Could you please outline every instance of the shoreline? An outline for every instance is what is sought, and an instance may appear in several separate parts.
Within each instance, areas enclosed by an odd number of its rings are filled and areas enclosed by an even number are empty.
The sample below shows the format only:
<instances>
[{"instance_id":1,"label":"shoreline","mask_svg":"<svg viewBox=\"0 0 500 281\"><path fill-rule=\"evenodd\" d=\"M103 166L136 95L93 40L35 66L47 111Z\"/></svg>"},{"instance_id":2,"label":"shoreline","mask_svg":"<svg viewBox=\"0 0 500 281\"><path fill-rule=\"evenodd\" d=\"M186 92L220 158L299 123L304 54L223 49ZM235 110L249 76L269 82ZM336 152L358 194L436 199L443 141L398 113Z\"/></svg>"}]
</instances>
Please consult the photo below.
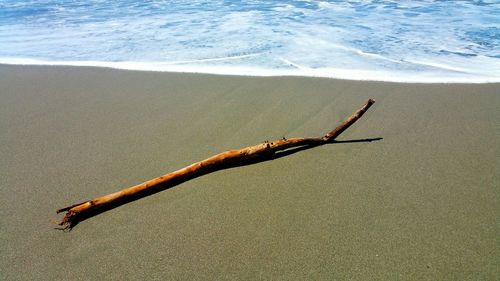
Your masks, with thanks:
<instances>
[{"instance_id":1,"label":"shoreline","mask_svg":"<svg viewBox=\"0 0 500 281\"><path fill-rule=\"evenodd\" d=\"M57 66L0 66L0 211L3 215L0 221L0 280L75 280L88 279L111 280L272 280L276 279L291 280L493 280L500 276L498 240L498 146L497 124L500 119L500 84L432 84L373 82L301 77L251 77L116 70L108 68ZM71 204L116 191L164 174L224 151L281 138L320 136L343 121L368 98L375 98L376 104L339 138L345 141L382 137L379 141L329 144L267 162L215 172L96 216L81 223L68 233L54 230L51 222L61 219L54 211Z\"/></svg>"},{"instance_id":2,"label":"shoreline","mask_svg":"<svg viewBox=\"0 0 500 281\"><path fill-rule=\"evenodd\" d=\"M452 74L446 72L447 76L436 76L438 73L427 72L423 73L418 73L388 72L373 70L339 69L330 68L318 69L302 69L300 68L291 70L279 69L272 70L248 67L235 67L199 66L187 65L164 62L136 62L132 61L120 62L92 61L47 61L34 59L16 58L0 58L0 65L20 66L75 67L85 67L106 68L118 70L167 73L194 74L201 74L221 76L252 77L291 77L332 79L353 81L368 82L404 83L421 84L491 84L500 83L500 77L463 77L449 76ZM438 66L436 70L442 70Z\"/></svg>"}]
</instances>

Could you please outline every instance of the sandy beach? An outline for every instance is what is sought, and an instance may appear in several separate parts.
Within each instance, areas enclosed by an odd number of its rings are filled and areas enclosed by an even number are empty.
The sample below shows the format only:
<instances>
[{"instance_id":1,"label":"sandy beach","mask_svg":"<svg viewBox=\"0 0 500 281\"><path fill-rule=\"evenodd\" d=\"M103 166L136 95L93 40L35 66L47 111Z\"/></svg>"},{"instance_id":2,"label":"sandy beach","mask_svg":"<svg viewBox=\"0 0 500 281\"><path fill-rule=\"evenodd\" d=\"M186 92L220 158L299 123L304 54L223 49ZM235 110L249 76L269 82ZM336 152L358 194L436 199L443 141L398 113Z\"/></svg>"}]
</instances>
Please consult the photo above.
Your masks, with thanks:
<instances>
[{"instance_id":1,"label":"sandy beach","mask_svg":"<svg viewBox=\"0 0 500 281\"><path fill-rule=\"evenodd\" d=\"M500 84L415 84L349 81L319 78L285 77L253 77L130 71L88 67L0 66L0 280L496 280L500 277L499 256L499 164ZM378 101L353 127L340 136L339 140L383 139L372 142L345 142L308 149L276 160L211 173L149 197L125 205L82 222L70 232L56 231L53 222L62 219L54 210L82 201L119 190L175 170L223 151L286 137L321 136L336 126L369 98Z\"/></svg>"}]
</instances>

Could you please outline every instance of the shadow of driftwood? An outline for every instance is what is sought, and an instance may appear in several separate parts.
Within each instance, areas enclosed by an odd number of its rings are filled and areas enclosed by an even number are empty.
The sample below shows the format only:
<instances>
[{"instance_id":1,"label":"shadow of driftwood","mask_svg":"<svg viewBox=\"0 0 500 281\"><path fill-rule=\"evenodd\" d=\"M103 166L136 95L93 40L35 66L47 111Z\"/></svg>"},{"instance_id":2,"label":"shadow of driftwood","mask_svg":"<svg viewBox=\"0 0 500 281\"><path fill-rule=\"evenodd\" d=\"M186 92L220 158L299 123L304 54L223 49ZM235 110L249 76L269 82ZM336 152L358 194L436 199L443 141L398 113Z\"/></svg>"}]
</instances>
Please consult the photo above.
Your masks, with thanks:
<instances>
[{"instance_id":1,"label":"shadow of driftwood","mask_svg":"<svg viewBox=\"0 0 500 281\"><path fill-rule=\"evenodd\" d=\"M337 144L346 143L353 143L368 142L379 141L384 139L381 137L377 137L379 138L375 138L357 139L351 140L335 141L332 143L339 143Z\"/></svg>"},{"instance_id":2,"label":"shadow of driftwood","mask_svg":"<svg viewBox=\"0 0 500 281\"><path fill-rule=\"evenodd\" d=\"M224 166L217 166L219 167L204 170L195 176L191 176L187 178L179 178L164 184L160 184L152 188L147 189L134 195L115 202L104 207L90 211L76 214L72 224L66 227L61 227L56 229L68 230L69 231L79 223L85 220L105 212L116 208L127 203L132 202L147 196L169 189L187 181L221 170L251 165L262 162L270 161L291 155L317 146L322 146L321 145L307 145L286 150L265 157L257 158L243 164L239 163L235 164L228 164ZM334 141L328 144L359 143L378 141L384 139L380 137L378 138L372 138L338 141Z\"/></svg>"}]
</instances>

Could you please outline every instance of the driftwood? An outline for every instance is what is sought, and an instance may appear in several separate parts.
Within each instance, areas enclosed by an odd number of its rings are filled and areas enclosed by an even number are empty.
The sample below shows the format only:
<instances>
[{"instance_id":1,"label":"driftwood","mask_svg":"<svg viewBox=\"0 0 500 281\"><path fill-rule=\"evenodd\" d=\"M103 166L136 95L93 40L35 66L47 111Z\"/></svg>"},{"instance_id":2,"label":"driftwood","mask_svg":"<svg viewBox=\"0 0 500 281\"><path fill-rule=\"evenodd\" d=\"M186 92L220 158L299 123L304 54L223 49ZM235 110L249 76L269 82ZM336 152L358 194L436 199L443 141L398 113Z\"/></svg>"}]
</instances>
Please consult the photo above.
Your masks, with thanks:
<instances>
[{"instance_id":1,"label":"driftwood","mask_svg":"<svg viewBox=\"0 0 500 281\"><path fill-rule=\"evenodd\" d=\"M63 230L69 230L80 222L88 218L121 205L169 188L173 186L208 173L225 168L251 164L271 159L276 158L277 153L282 153L294 148L308 148L335 142L335 138L343 132L359 119L375 101L370 98L360 109L355 112L345 121L340 125L322 137L280 139L282 140L268 141L256 145L235 150L226 151L181 169L147 181L143 183L127 188L117 192L76 204L57 210L57 213L66 212L65 216L59 224ZM368 141L377 139L365 140Z\"/></svg>"}]
</instances>

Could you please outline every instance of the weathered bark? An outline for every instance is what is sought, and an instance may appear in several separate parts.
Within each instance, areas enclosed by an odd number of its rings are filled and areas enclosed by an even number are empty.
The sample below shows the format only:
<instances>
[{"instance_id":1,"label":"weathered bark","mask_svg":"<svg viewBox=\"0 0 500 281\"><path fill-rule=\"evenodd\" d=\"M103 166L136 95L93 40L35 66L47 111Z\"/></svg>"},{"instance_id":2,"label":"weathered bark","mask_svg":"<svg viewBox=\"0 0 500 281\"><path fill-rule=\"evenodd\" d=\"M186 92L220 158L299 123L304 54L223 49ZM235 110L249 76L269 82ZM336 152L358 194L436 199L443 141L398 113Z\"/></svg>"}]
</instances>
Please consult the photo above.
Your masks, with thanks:
<instances>
[{"instance_id":1,"label":"weathered bark","mask_svg":"<svg viewBox=\"0 0 500 281\"><path fill-rule=\"evenodd\" d=\"M310 138L295 138L278 140L269 142L269 141L256 145L235 150L226 151L181 169L114 193L76 204L57 210L57 213L66 212L65 216L59 224L64 229L71 229L79 222L95 215L124 204L163 190L183 182L214 171L230 167L250 164L274 158L279 153L292 148L305 147L312 147L334 142L335 138L338 136L359 119L375 101L370 98L364 105L364 106L355 112L345 121L340 125L322 137Z\"/></svg>"}]
</instances>

